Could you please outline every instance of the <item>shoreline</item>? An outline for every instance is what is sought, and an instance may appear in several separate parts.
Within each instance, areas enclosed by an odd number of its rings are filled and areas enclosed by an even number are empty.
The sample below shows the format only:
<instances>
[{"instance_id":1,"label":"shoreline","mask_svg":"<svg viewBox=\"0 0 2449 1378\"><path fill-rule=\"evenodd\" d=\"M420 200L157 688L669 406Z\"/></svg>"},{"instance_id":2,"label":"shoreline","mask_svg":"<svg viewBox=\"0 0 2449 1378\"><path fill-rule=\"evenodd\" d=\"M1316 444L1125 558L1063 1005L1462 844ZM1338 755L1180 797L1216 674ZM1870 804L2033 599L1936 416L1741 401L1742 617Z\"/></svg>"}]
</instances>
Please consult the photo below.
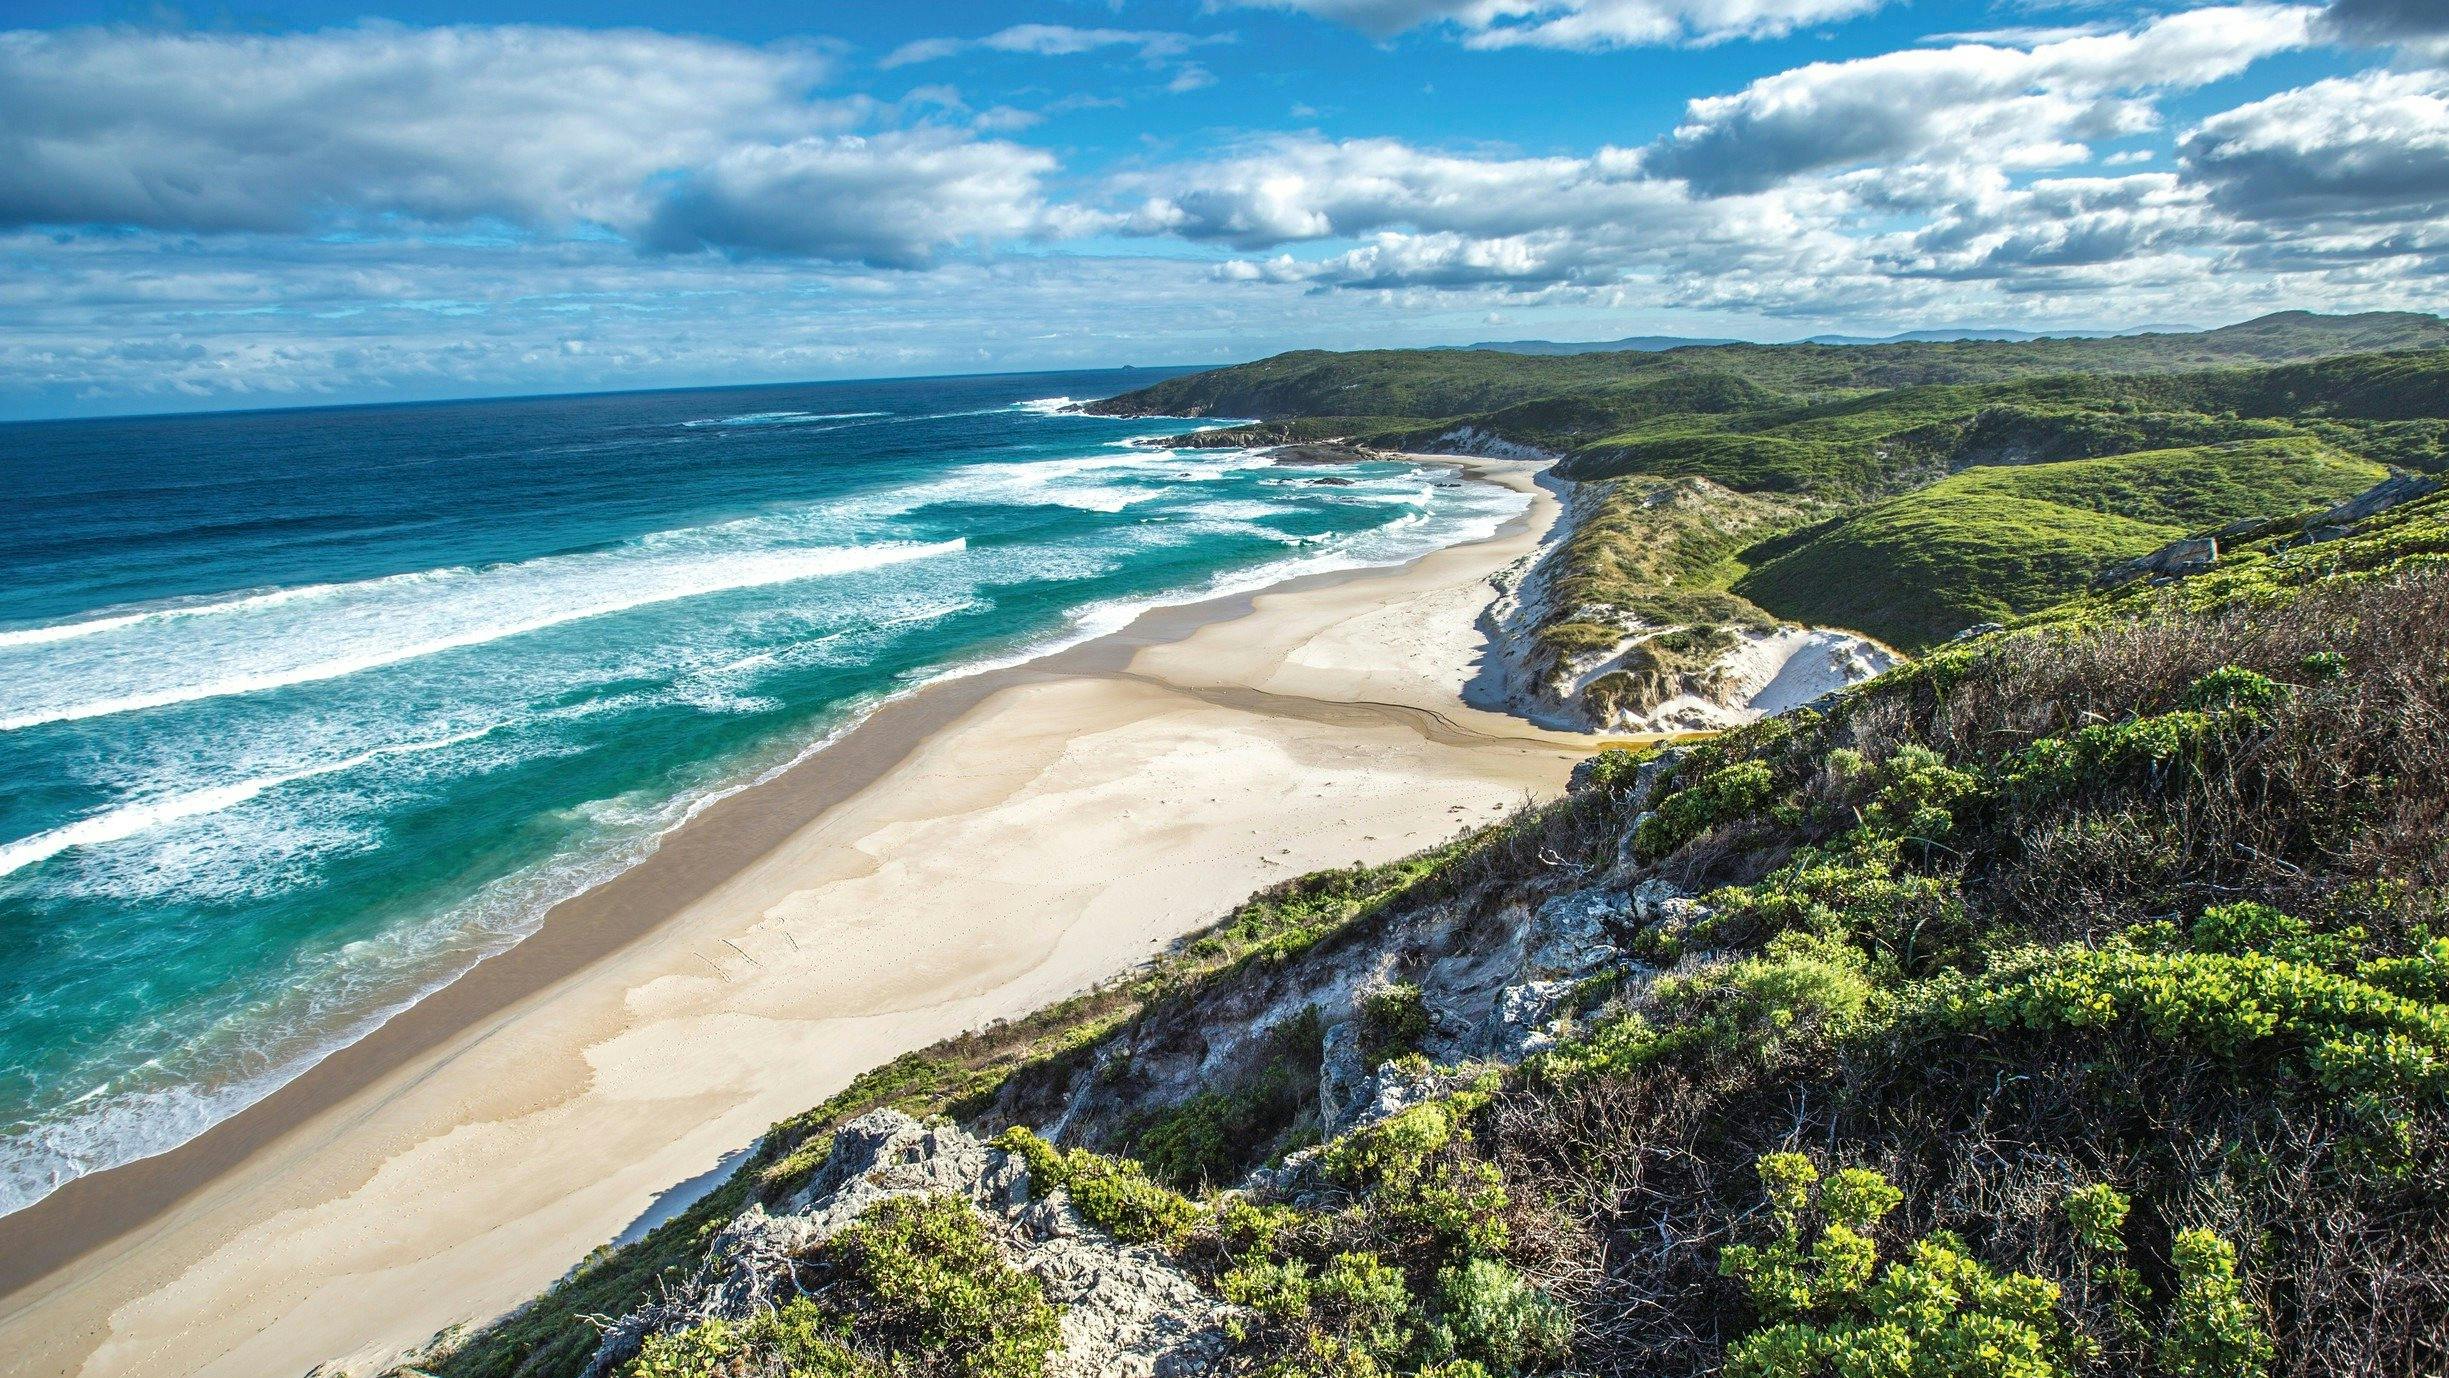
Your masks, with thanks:
<instances>
[{"instance_id":1,"label":"shoreline","mask_svg":"<svg viewBox=\"0 0 2449 1378\"><path fill-rule=\"evenodd\" d=\"M1281 814L1273 753L1314 755L1373 732L1391 749L1441 756L1420 768L1512 789L1558 784L1589 741L1463 706L1468 664L1440 664L1478 634L1473 616L1405 651L1420 663L1385 670L1385 646L1333 644L1333 630L1377 617L1387 598L1354 595L1354 586L1485 595L1487 578L1542 541L1558 512L1528 464L1421 455L1416 458L1532 494L1533 505L1487 538L1434 550L1404 564L1311 574L1237 594L1148 609L1123 629L1011 666L945 677L891 701L779 775L717 799L664 837L649 857L550 910L535 931L178 1149L75 1180L0 1222L0 1348L28 1373L265 1372L343 1357L317 1351L350 1334L360 1362L424 1340L434 1315L475 1318L521 1299L754 1136L736 1128L774 1103L790 1114L867 1067L947 1033L1033 1008L1105 978L1269 880L1312 867L1258 854L1258 847L1407 852L1427 843L1366 833L1259 836ZM1030 851L1026 820L997 818L1061 767L1081 782L1034 831L1114 829L1124 858L1163 860L1221 832L1223 818L1262 824L1204 869L1245 873L1133 896L1159 916L1034 916L1035 934L972 934L995 961L870 931L817 903L906 863L889 844L918 832L998 829ZM621 1157L601 1165L615 1186L574 1161L501 1215L469 1205L407 1250L362 1239L386 1214L386 1176L502 1172L520 1124L551 1149L547 1120L622 1081L678 1128L655 1134L649 1166ZM1137 823L1129 806L1167 803L1066 757L1085 736L1113 736L1195 787L1207 777L1175 760L1234 754L1258 793L1239 810ZM720 1043L613 1049L695 1020L737 1034L788 1032L829 1065L778 1087L773 1069L722 1061ZM1091 906L1142 878L1113 875L1090 885L1060 868L1024 885ZM896 790L904 796L850 841L809 838ZM795 923L833 943L816 971L768 977L804 952ZM876 884L888 898L959 893L957 878ZM1325 801L1361 759L1297 775ZM820 988L858 955L875 967L841 993ZM327 1253L333 1239L354 1239L370 1255L355 1272ZM1417 825L1422 780L1404 778L1390 792ZM348 1298L384 1320L308 1314ZM1119 807L1119 817L1074 823L1092 795ZM399 1285L397 1305L365 1306L377 1278ZM607 1207L644 1186L645 1200L613 1219ZM952 813L928 813L938 795L966 796ZM338 1295L321 1292L326 1271L350 1282ZM750 950L779 933L791 952ZM438 1242L455 1260L418 1252Z\"/></svg>"}]
</instances>

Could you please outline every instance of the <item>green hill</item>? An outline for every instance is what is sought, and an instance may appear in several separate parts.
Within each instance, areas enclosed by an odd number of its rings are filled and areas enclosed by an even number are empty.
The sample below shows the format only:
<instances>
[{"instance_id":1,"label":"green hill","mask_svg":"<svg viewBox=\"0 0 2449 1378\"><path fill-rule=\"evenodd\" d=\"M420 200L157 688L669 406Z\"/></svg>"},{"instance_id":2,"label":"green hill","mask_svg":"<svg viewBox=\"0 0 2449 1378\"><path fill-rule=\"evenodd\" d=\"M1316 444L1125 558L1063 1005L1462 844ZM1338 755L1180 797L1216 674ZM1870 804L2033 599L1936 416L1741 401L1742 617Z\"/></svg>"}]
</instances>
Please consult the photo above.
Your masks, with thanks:
<instances>
[{"instance_id":1,"label":"green hill","mask_svg":"<svg viewBox=\"0 0 2449 1378\"><path fill-rule=\"evenodd\" d=\"M1836 701L1677 749L1601 752L1572 794L1398 863L1288 880L1113 986L898 1059L768 1133L725 1184L634 1243L598 1252L533 1303L418 1360L440 1378L728 1378L800 1374L1043 1377L1075 1311L1100 1301L1215 1340L1198 1371L1294 1378L1525 1378L1545 1374L1755 1378L2398 1378L2449 1363L2449 877L2449 494L2379 514L2334 543L2242 554L2191 580L2081 600L1883 676ZM2321 455L2281 463L2258 445L2178 466L2073 464L1980 474L1984 495L2070 514L2145 508L2176 525L2281 490ZM814 1212L882 1179L905 1186L826 1238ZM869 1177L880 1109L923 1117ZM1382 1089L1369 1118L1327 1108L1337 1077Z\"/></svg>"},{"instance_id":2,"label":"green hill","mask_svg":"<svg viewBox=\"0 0 2449 1378\"><path fill-rule=\"evenodd\" d=\"M1810 395L1952 383L1980 383L2064 373L2140 373L2307 360L2343 354L2449 346L2449 320L2407 312L2325 317L2297 311L2209 331L2096 339L1924 342L1875 345L1742 345L1564 355L1524 355L1465 350L1302 351L1175 378L1089 406L1095 412L1118 415L1240 416L1271 420L1307 416L1462 418L1569 393L1696 374L1732 374L1777 394Z\"/></svg>"},{"instance_id":3,"label":"green hill","mask_svg":"<svg viewBox=\"0 0 2449 1378\"><path fill-rule=\"evenodd\" d=\"M2296 437L2054 463L1972 469L1745 555L1749 570L1733 590L1783 618L1858 630L1909 651L1924 648L1969 625L2029 612L2079 591L2105 567L2236 519L2287 516L2332 503L2378 482L2387 469L2308 438Z\"/></svg>"}]
</instances>

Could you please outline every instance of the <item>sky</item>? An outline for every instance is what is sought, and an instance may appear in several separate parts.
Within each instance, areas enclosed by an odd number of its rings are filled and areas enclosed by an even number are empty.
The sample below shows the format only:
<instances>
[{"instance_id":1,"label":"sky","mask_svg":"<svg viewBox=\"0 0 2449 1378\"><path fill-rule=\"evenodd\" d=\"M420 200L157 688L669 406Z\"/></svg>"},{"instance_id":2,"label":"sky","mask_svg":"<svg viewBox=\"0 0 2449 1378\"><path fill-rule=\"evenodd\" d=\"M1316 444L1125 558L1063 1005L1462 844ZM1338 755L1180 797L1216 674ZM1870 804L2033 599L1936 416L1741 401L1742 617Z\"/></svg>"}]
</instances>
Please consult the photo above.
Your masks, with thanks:
<instances>
[{"instance_id":1,"label":"sky","mask_svg":"<svg viewBox=\"0 0 2449 1378\"><path fill-rule=\"evenodd\" d=\"M260 0L230 8L6 0L0 31L0 417L18 418L840 378L1238 361L1278 351L1660 334L1767 339L1969 325L2053 329L2220 324L2276 310L2449 309L2449 0L2213 5L2026 0L1072 0L676 4L636 0L393 0L378 10L326 0Z\"/></svg>"}]
</instances>

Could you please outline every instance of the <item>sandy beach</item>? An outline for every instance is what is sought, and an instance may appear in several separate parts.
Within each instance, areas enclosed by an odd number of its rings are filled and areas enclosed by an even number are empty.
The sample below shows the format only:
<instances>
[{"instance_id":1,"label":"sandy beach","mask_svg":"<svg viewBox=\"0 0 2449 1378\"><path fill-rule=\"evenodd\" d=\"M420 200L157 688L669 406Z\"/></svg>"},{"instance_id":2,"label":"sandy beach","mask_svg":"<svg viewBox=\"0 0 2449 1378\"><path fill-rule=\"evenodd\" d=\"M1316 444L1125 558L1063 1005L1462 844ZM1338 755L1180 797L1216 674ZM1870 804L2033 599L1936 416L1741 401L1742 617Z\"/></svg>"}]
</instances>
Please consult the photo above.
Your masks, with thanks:
<instances>
[{"instance_id":1,"label":"sandy beach","mask_svg":"<svg viewBox=\"0 0 2449 1378\"><path fill-rule=\"evenodd\" d=\"M708 808L636 868L553 911L539 932L246 1112L174 1152L75 1182L0 1224L0 1373L36 1375L294 1375L323 1364L364 1375L451 1324L483 1320L524 1299L766 1129L899 1052L1042 1005L1113 975L1262 886L1308 869L1395 858L1559 788L1589 741L1465 707L1458 694L1481 653L1491 577L1535 551L1558 511L1529 464L1465 461L1473 473L1533 495L1533 508L1490 539L1437 552L1400 569L1321 575L1240 597L1149 613L1123 632L1026 665L945 682L898 701L787 774Z\"/></svg>"}]
</instances>

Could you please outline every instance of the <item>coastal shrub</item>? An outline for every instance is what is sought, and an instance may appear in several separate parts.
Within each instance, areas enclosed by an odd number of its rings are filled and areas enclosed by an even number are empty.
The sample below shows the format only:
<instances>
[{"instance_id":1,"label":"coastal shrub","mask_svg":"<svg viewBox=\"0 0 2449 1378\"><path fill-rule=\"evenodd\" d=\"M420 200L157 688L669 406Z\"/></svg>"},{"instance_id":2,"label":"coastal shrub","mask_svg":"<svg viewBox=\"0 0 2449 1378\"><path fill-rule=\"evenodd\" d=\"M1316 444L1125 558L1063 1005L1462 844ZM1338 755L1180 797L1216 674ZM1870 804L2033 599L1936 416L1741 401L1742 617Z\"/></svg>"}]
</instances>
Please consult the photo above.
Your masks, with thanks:
<instances>
[{"instance_id":1,"label":"coastal shrub","mask_svg":"<svg viewBox=\"0 0 2449 1378\"><path fill-rule=\"evenodd\" d=\"M847 1329L804 1296L742 1323L713 1318L694 1327L647 1336L638 1355L620 1370L622 1378L883 1378L884 1370L843 1346Z\"/></svg>"},{"instance_id":2,"label":"coastal shrub","mask_svg":"<svg viewBox=\"0 0 2449 1378\"><path fill-rule=\"evenodd\" d=\"M1634 844L1643 857L1660 857L1712 827L1765 809L1774 794L1775 779L1768 767L1758 760L1743 760L1711 772L1688 787L1668 795L1635 833Z\"/></svg>"},{"instance_id":3,"label":"coastal shrub","mask_svg":"<svg viewBox=\"0 0 2449 1378\"><path fill-rule=\"evenodd\" d=\"M1971 1256L1958 1239L1941 1232L1913 1242L1905 1259L1883 1262L1869 1230L1901 1202L1901 1193L1876 1172L1846 1168L1823 1181L1815 1164L1799 1153L1764 1154L1757 1165L1777 1233L1767 1245L1729 1245L1720 1253L1720 1271L1740 1284L1762 1323L1729 1346L1724 1371L1728 1378L2057 1378L2072 1373L2073 1350L2057 1314L2058 1288L2040 1277L1997 1273Z\"/></svg>"},{"instance_id":4,"label":"coastal shrub","mask_svg":"<svg viewBox=\"0 0 2449 1378\"><path fill-rule=\"evenodd\" d=\"M1228 1332L1238 1343L1276 1352L1278 1358L1260 1371L1281 1374L1386 1373L1385 1363L1412 1346L1414 1304L1402 1272L1371 1252L1334 1253L1319 1269L1300 1259L1255 1262L1233 1269L1219 1278L1219 1292L1248 1314L1228 1320Z\"/></svg>"},{"instance_id":5,"label":"coastal shrub","mask_svg":"<svg viewBox=\"0 0 2449 1378\"><path fill-rule=\"evenodd\" d=\"M2129 1029L2234 1063L2248 1058L2302 1072L2328 1093L2367 1091L2398 1098L2438 1095L2449 1088L2449 1008L2412 1000L2355 978L2258 953L2231 955L2071 947L2022 953L1985 977L1942 976L1914 996L1918 1014L1951 1028Z\"/></svg>"},{"instance_id":6,"label":"coastal shrub","mask_svg":"<svg viewBox=\"0 0 2449 1378\"><path fill-rule=\"evenodd\" d=\"M2172 1244L2172 1261L2177 1279L2177 1291L2169 1309L2167 1330L2158 1358L2170 1378L2264 1378L2273 1353L2272 1344L2260 1326L2238 1275L2235 1247L2208 1230L2179 1232Z\"/></svg>"},{"instance_id":7,"label":"coastal shrub","mask_svg":"<svg viewBox=\"0 0 2449 1378\"><path fill-rule=\"evenodd\" d=\"M1037 1279L1013 1267L986 1232L982 1218L966 1202L948 1195L892 1196L868 1210L827 1244L823 1255L861 1294L856 1327L861 1344L889 1351L901 1365L962 1378L1037 1378L1060 1341L1060 1324Z\"/></svg>"},{"instance_id":8,"label":"coastal shrub","mask_svg":"<svg viewBox=\"0 0 2449 1378\"><path fill-rule=\"evenodd\" d=\"M1427 1330L1427 1349L1433 1360L1466 1359L1477 1363L1497 1378L1543 1372L1558 1366L1569 1356L1572 1323L1564 1309L1505 1262L1485 1257L1474 1257L1439 1271L1437 1282L1438 1318Z\"/></svg>"},{"instance_id":9,"label":"coastal shrub","mask_svg":"<svg viewBox=\"0 0 2449 1378\"><path fill-rule=\"evenodd\" d=\"M1505 1213L1511 1200L1498 1166L1472 1156L1469 1117L1488 1102L1497 1089L1493 1078L1462 1091L1415 1105L1328 1144L1320 1163L1331 1179L1367 1192L1366 1205L1373 1227L1423 1257L1502 1253L1509 1239Z\"/></svg>"},{"instance_id":10,"label":"coastal shrub","mask_svg":"<svg viewBox=\"0 0 2449 1378\"><path fill-rule=\"evenodd\" d=\"M1068 1190L1072 1203L1088 1221L1124 1242L1178 1247L1204 1215L1198 1204L1150 1179L1145 1168L1136 1161L1053 1145L1025 1127L1013 1126L996 1139L996 1146L1022 1157L1030 1169L1032 1191L1041 1194L1058 1187Z\"/></svg>"},{"instance_id":11,"label":"coastal shrub","mask_svg":"<svg viewBox=\"0 0 2449 1378\"><path fill-rule=\"evenodd\" d=\"M1648 748L1606 747L1589 759L1587 779L1592 786L1612 794L1628 789L1633 785L1641 768L1657 757L1661 749L1653 747Z\"/></svg>"},{"instance_id":12,"label":"coastal shrub","mask_svg":"<svg viewBox=\"0 0 2449 1378\"><path fill-rule=\"evenodd\" d=\"M1126 1135L1126 1147L1157 1179L1182 1190L1196 1190L1240 1178L1306 1132L1314 1139L1323 1021L1314 1006L1270 1028L1262 1043L1259 1065L1230 1086L1196 1093L1176 1105L1135 1120Z\"/></svg>"},{"instance_id":13,"label":"coastal shrub","mask_svg":"<svg viewBox=\"0 0 2449 1378\"><path fill-rule=\"evenodd\" d=\"M1360 1054L1363 1067L1373 1068L1390 1059L1418 1050L1431 1028L1430 1014L1418 985L1400 981L1372 990L1360 1000Z\"/></svg>"}]
</instances>

